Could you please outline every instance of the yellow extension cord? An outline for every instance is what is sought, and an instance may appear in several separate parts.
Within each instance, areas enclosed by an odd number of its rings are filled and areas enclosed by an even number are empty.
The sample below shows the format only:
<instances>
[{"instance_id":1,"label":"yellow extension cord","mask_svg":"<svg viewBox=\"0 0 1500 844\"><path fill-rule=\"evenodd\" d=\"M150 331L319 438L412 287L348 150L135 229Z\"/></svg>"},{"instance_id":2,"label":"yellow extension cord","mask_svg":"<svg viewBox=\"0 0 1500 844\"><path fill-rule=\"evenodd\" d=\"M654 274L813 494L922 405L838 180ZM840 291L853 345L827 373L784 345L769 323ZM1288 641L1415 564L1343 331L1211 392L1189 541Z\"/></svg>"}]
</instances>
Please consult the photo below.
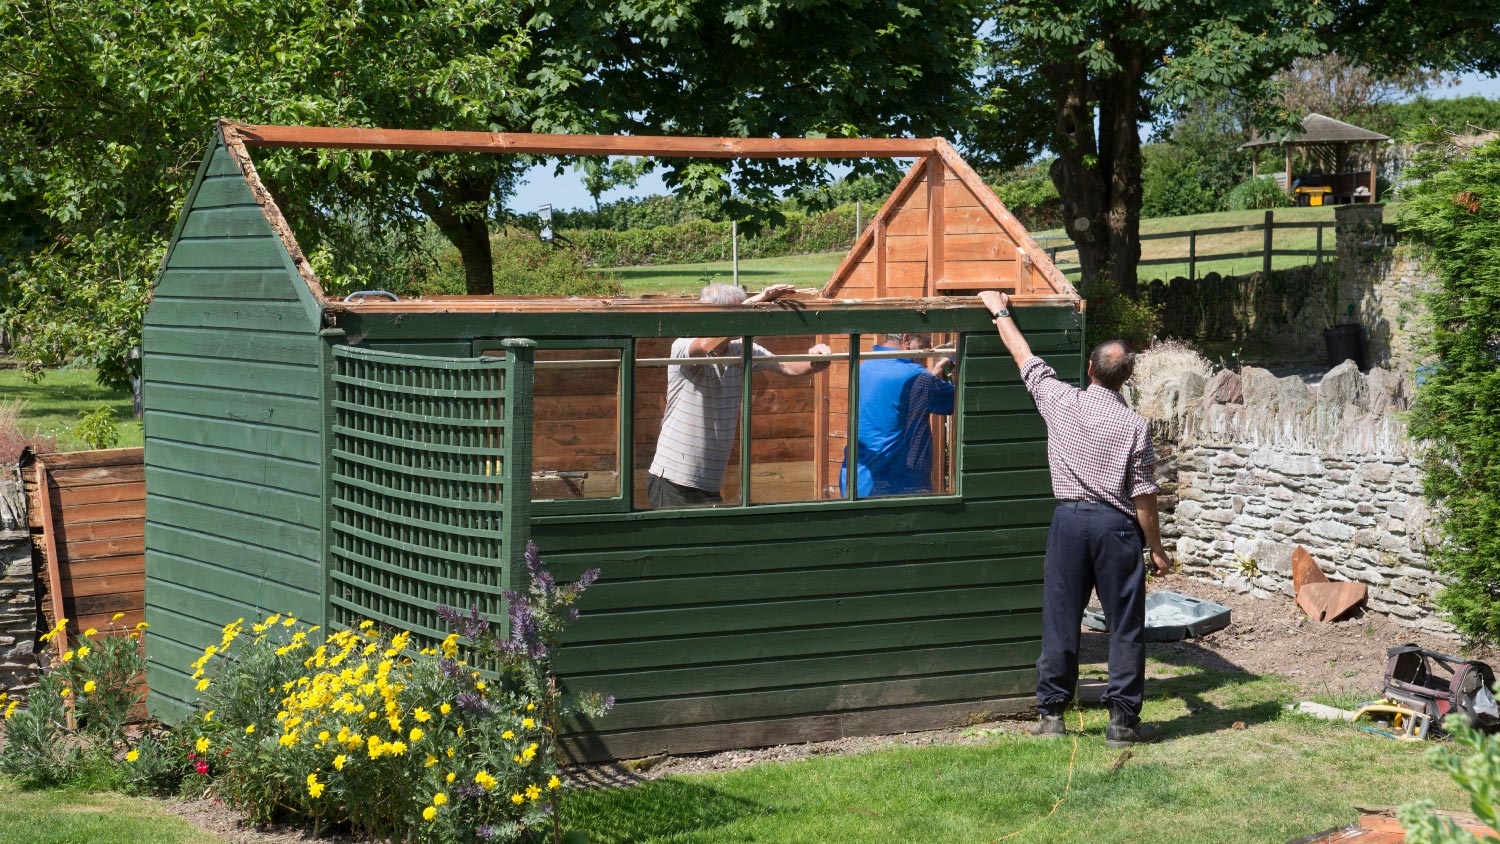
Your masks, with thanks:
<instances>
[{"instance_id":1,"label":"yellow extension cord","mask_svg":"<svg viewBox=\"0 0 1500 844\"><path fill-rule=\"evenodd\" d=\"M1053 816L1070 793L1072 780L1074 775L1076 758L1079 745L1079 736L1084 730L1085 725L1082 707L1076 707L1079 715L1078 731L1073 737L1073 747L1069 762L1067 778L1063 794L1057 799L1048 813L1028 826L993 840L992 844L997 844L1030 831Z\"/></svg>"}]
</instances>

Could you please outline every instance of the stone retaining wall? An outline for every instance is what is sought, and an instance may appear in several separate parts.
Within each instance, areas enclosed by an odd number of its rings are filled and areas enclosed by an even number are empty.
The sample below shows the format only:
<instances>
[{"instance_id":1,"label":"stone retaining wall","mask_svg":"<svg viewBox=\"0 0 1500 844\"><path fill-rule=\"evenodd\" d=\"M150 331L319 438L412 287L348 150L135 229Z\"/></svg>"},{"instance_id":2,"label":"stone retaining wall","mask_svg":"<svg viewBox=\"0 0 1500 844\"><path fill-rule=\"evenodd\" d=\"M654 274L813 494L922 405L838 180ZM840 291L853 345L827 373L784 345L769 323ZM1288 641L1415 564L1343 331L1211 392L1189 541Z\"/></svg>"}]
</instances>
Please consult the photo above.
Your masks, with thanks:
<instances>
[{"instance_id":1,"label":"stone retaining wall","mask_svg":"<svg viewBox=\"0 0 1500 844\"><path fill-rule=\"evenodd\" d=\"M19 477L0 477L0 689L8 690L30 686L36 670L35 642L38 623L32 555L31 535L27 523L24 491Z\"/></svg>"},{"instance_id":2,"label":"stone retaining wall","mask_svg":"<svg viewBox=\"0 0 1500 844\"><path fill-rule=\"evenodd\" d=\"M1197 372L1176 374L1153 390L1154 400L1141 405L1160 409L1152 421L1158 432L1163 535L1176 560L1189 575L1260 595L1293 595L1290 557L1295 546L1304 545L1331 579L1363 582L1369 586L1368 609L1426 630L1451 632L1453 628L1434 614L1431 598L1442 586L1424 551L1433 540L1421 489L1421 474L1399 413L1410 405L1411 389L1407 378L1378 368L1364 376L1348 361L1311 386L1294 376L1278 378L1265 370L1248 367L1238 373L1222 371L1207 379Z\"/></svg>"}]
</instances>

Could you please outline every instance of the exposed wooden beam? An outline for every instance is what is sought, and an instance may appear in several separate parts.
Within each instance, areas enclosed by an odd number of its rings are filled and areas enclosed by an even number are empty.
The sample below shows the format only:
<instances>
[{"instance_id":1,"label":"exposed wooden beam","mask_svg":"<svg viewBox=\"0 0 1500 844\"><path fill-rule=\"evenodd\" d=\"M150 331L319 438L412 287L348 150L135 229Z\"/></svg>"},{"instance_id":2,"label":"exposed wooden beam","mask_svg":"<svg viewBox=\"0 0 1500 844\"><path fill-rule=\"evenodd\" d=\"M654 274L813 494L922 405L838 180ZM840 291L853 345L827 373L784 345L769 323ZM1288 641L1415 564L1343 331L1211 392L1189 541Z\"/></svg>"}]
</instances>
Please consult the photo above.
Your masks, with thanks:
<instances>
[{"instance_id":1,"label":"exposed wooden beam","mask_svg":"<svg viewBox=\"0 0 1500 844\"><path fill-rule=\"evenodd\" d=\"M941 156L933 155L928 160L927 176L928 182L928 231L927 278L926 292L930 295L936 294L943 278L944 266L944 219L945 205L944 184L947 168Z\"/></svg>"},{"instance_id":2,"label":"exposed wooden beam","mask_svg":"<svg viewBox=\"0 0 1500 844\"><path fill-rule=\"evenodd\" d=\"M935 150L935 139L905 138L756 138L574 135L260 125L221 121L227 131L233 131L246 146L447 152L477 152L498 154L585 155L726 158L895 158L928 156Z\"/></svg>"}]
</instances>

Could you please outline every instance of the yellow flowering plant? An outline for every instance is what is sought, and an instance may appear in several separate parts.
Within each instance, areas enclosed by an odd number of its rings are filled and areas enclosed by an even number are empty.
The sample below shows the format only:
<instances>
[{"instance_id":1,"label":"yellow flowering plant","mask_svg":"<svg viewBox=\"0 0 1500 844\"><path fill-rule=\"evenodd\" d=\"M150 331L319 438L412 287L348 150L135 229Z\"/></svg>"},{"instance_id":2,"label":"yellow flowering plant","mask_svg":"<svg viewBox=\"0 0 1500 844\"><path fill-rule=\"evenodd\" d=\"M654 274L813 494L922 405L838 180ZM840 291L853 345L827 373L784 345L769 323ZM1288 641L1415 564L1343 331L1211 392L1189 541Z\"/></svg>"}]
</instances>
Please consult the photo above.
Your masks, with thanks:
<instances>
[{"instance_id":1,"label":"yellow flowering plant","mask_svg":"<svg viewBox=\"0 0 1500 844\"><path fill-rule=\"evenodd\" d=\"M603 715L604 700L576 702L557 694L551 659L573 603L596 573L575 584L557 585L529 548L533 586L529 596L511 595L513 636L501 642L481 615L438 609L457 630L442 640L421 642L410 632L383 630L370 621L329 633L277 615L246 625L242 619L224 627L223 638L188 667L192 684L207 682L194 715L181 723L173 739L189 758L189 777L206 777L205 787L261 823L273 820L309 824L317 834L334 828L382 839L418 842L520 841L559 834L557 804L564 791L557 738L561 720L576 710ZM475 664L499 668L481 674Z\"/></svg>"}]
</instances>

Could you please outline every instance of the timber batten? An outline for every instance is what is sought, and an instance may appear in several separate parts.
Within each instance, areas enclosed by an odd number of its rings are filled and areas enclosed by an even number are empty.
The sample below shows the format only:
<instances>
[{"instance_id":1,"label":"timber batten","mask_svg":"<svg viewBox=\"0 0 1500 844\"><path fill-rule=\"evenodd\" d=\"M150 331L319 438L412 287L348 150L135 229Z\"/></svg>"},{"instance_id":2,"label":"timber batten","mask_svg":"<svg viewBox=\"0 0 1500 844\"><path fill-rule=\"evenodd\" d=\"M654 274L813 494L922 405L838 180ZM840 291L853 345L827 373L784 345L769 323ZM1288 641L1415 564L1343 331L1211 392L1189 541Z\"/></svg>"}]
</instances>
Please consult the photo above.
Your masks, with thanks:
<instances>
[{"instance_id":1,"label":"timber batten","mask_svg":"<svg viewBox=\"0 0 1500 844\"><path fill-rule=\"evenodd\" d=\"M1040 631L1041 558L1052 507L1043 425L973 291L995 287L1014 290L1022 329L1065 379L1082 377L1080 301L1023 230L944 140L614 138L249 126L224 122L197 178L158 280L145 329L147 610L153 711L169 721L183 716L193 695L186 665L234 618L280 612L339 627L367 618L439 637L433 604L474 605L503 620L499 590L521 585L520 550L533 537L560 579L603 568L561 653L560 672L569 688L617 695L621 705L596 724L573 723L569 745L579 758L635 756L939 726L1028 707ZM919 159L820 294L751 307L719 307L685 299L548 299L457 297L343 303L326 296L253 164L252 149L277 146L723 157L912 157ZM826 339L852 360L746 393L727 482L729 507L644 512L646 468L661 422L666 369L639 363L665 357L674 336L750 336L791 357ZM849 371L883 333L935 333L958 341L958 415L940 433L932 496L843 500L837 478L860 386Z\"/></svg>"}]
</instances>

